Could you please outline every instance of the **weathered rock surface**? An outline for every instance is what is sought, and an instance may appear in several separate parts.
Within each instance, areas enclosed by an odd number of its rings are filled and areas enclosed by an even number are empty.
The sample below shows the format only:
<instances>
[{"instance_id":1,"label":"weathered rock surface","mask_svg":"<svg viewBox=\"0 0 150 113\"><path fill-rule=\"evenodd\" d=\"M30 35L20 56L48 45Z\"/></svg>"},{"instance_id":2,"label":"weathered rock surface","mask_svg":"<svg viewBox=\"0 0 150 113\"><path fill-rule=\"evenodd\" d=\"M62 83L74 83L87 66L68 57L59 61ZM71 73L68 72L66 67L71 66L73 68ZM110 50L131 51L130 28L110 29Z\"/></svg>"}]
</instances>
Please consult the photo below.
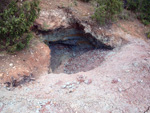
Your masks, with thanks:
<instances>
[{"instance_id":1,"label":"weathered rock surface","mask_svg":"<svg viewBox=\"0 0 150 113\"><path fill-rule=\"evenodd\" d=\"M85 33L91 34L92 36L96 38L96 39L104 44L113 48L118 47L126 43L128 42L124 39L122 38L124 37L118 36L116 35L111 32L111 29L106 29L99 27L96 25L90 26L90 23L82 23L81 21L81 25L83 26Z\"/></svg>"},{"instance_id":2,"label":"weathered rock surface","mask_svg":"<svg viewBox=\"0 0 150 113\"><path fill-rule=\"evenodd\" d=\"M69 25L67 17L65 11L64 13L61 9L57 9L55 10L41 10L40 13L39 17L36 21L35 24L38 28L39 30L43 30L45 31L50 30L54 30L60 28L67 28Z\"/></svg>"},{"instance_id":3,"label":"weathered rock surface","mask_svg":"<svg viewBox=\"0 0 150 113\"><path fill-rule=\"evenodd\" d=\"M110 29L102 27L100 27L93 21L88 17L89 20L86 19L78 16L75 16L78 14L74 12L74 10L66 8L59 8L59 9L47 11L48 10L42 10L39 17L36 21L35 25L37 26L39 30L44 31L53 31L59 29L66 28L70 27L79 28L85 32L86 35L87 33L87 37L92 36L94 39L91 39L91 43L93 41L93 44L96 45L95 41L94 40L97 40L102 43L113 48L116 47L120 46L127 42L127 41L120 36L118 36L112 33ZM56 40L58 39L52 38Z\"/></svg>"}]
</instances>

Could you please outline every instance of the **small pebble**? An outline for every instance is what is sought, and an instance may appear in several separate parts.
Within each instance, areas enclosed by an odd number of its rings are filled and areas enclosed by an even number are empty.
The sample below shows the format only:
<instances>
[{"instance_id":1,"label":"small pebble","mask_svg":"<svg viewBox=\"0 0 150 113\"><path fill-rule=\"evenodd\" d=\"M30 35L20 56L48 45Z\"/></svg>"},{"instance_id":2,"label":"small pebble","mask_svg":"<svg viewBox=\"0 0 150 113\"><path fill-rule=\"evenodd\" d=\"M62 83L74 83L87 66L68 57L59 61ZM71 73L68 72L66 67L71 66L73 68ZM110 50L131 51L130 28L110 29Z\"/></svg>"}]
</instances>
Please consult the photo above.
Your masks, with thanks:
<instances>
[{"instance_id":1,"label":"small pebble","mask_svg":"<svg viewBox=\"0 0 150 113\"><path fill-rule=\"evenodd\" d=\"M77 82L77 85L81 84L79 83L81 82Z\"/></svg>"},{"instance_id":2,"label":"small pebble","mask_svg":"<svg viewBox=\"0 0 150 113\"><path fill-rule=\"evenodd\" d=\"M117 91L122 92L122 89L120 88L117 89L119 90Z\"/></svg>"},{"instance_id":3,"label":"small pebble","mask_svg":"<svg viewBox=\"0 0 150 113\"><path fill-rule=\"evenodd\" d=\"M84 83L89 85L90 84L92 83L92 80L90 79L86 80L85 79Z\"/></svg>"},{"instance_id":4,"label":"small pebble","mask_svg":"<svg viewBox=\"0 0 150 113\"><path fill-rule=\"evenodd\" d=\"M82 75L81 75L76 78L79 83L81 83L85 81L85 77Z\"/></svg>"},{"instance_id":5,"label":"small pebble","mask_svg":"<svg viewBox=\"0 0 150 113\"><path fill-rule=\"evenodd\" d=\"M63 85L62 88L65 89L66 87L66 85Z\"/></svg>"},{"instance_id":6,"label":"small pebble","mask_svg":"<svg viewBox=\"0 0 150 113\"><path fill-rule=\"evenodd\" d=\"M8 65L12 67L13 65L13 63L11 63Z\"/></svg>"},{"instance_id":7,"label":"small pebble","mask_svg":"<svg viewBox=\"0 0 150 113\"><path fill-rule=\"evenodd\" d=\"M118 83L118 80L117 79L114 79L110 82L114 84Z\"/></svg>"},{"instance_id":8,"label":"small pebble","mask_svg":"<svg viewBox=\"0 0 150 113\"><path fill-rule=\"evenodd\" d=\"M127 73L131 71L130 70L126 70Z\"/></svg>"},{"instance_id":9,"label":"small pebble","mask_svg":"<svg viewBox=\"0 0 150 113\"><path fill-rule=\"evenodd\" d=\"M74 90L75 89L69 89L69 93L72 93Z\"/></svg>"},{"instance_id":10,"label":"small pebble","mask_svg":"<svg viewBox=\"0 0 150 113\"><path fill-rule=\"evenodd\" d=\"M118 82L122 82L121 81L118 77L117 81L118 79Z\"/></svg>"},{"instance_id":11,"label":"small pebble","mask_svg":"<svg viewBox=\"0 0 150 113\"><path fill-rule=\"evenodd\" d=\"M76 85L74 84L70 85L73 87Z\"/></svg>"},{"instance_id":12,"label":"small pebble","mask_svg":"<svg viewBox=\"0 0 150 113\"><path fill-rule=\"evenodd\" d=\"M0 73L0 77L3 77L3 73Z\"/></svg>"},{"instance_id":13,"label":"small pebble","mask_svg":"<svg viewBox=\"0 0 150 113\"><path fill-rule=\"evenodd\" d=\"M70 86L67 86L67 88L72 88L72 85L68 85Z\"/></svg>"},{"instance_id":14,"label":"small pebble","mask_svg":"<svg viewBox=\"0 0 150 113\"><path fill-rule=\"evenodd\" d=\"M138 80L138 83L142 83L144 81L142 80Z\"/></svg>"},{"instance_id":15,"label":"small pebble","mask_svg":"<svg viewBox=\"0 0 150 113\"><path fill-rule=\"evenodd\" d=\"M68 82L67 81L66 85L70 85L72 83Z\"/></svg>"}]
</instances>

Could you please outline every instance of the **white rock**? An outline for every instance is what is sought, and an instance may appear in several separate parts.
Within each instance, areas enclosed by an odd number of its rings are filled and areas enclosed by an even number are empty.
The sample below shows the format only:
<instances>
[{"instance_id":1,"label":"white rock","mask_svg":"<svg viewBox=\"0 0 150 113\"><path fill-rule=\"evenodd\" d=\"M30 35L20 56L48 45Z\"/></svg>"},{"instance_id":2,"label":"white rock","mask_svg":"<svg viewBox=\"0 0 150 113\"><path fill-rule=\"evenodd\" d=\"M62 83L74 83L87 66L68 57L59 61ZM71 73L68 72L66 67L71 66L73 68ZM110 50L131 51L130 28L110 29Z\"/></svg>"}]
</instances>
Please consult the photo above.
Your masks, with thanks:
<instances>
[{"instance_id":1,"label":"white rock","mask_svg":"<svg viewBox=\"0 0 150 113\"><path fill-rule=\"evenodd\" d=\"M118 79L118 82L122 82L121 81L118 77L117 81Z\"/></svg>"},{"instance_id":2,"label":"white rock","mask_svg":"<svg viewBox=\"0 0 150 113\"><path fill-rule=\"evenodd\" d=\"M66 85L70 85L72 83L68 82L67 81Z\"/></svg>"},{"instance_id":3,"label":"white rock","mask_svg":"<svg viewBox=\"0 0 150 113\"><path fill-rule=\"evenodd\" d=\"M138 80L138 83L142 83L144 81L142 80Z\"/></svg>"},{"instance_id":4,"label":"white rock","mask_svg":"<svg viewBox=\"0 0 150 113\"><path fill-rule=\"evenodd\" d=\"M11 63L8 65L12 67L13 65L13 63Z\"/></svg>"},{"instance_id":5,"label":"white rock","mask_svg":"<svg viewBox=\"0 0 150 113\"><path fill-rule=\"evenodd\" d=\"M66 87L66 85L63 85L62 88L65 89Z\"/></svg>"},{"instance_id":6,"label":"white rock","mask_svg":"<svg viewBox=\"0 0 150 113\"><path fill-rule=\"evenodd\" d=\"M0 77L4 76L3 75L3 73L0 73Z\"/></svg>"},{"instance_id":7,"label":"white rock","mask_svg":"<svg viewBox=\"0 0 150 113\"><path fill-rule=\"evenodd\" d=\"M131 71L130 70L126 70L127 73Z\"/></svg>"},{"instance_id":8,"label":"white rock","mask_svg":"<svg viewBox=\"0 0 150 113\"><path fill-rule=\"evenodd\" d=\"M124 91L120 88L118 88L118 91L120 92Z\"/></svg>"}]
</instances>

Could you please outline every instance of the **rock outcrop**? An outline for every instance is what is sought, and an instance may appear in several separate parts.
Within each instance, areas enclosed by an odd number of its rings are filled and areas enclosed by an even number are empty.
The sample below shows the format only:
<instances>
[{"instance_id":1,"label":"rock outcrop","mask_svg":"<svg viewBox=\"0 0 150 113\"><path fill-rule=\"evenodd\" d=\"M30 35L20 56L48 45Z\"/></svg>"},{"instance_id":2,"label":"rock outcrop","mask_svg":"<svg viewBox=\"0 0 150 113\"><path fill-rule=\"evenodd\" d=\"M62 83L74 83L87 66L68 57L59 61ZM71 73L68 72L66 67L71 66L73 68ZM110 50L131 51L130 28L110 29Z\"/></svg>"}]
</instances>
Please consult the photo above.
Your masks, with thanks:
<instances>
[{"instance_id":1,"label":"rock outcrop","mask_svg":"<svg viewBox=\"0 0 150 113\"><path fill-rule=\"evenodd\" d=\"M42 10L39 17L36 21L35 26L37 26L38 30L43 31L55 31L53 30L68 28L72 27L83 30L87 36L91 36L97 40L104 44L113 48L120 46L127 42L126 40L121 37L116 35L111 32L111 28L101 27L99 27L95 21L91 20L91 18L90 17L86 18L87 19L77 16L74 10L66 8L58 8L58 9L50 11L48 11Z\"/></svg>"},{"instance_id":2,"label":"rock outcrop","mask_svg":"<svg viewBox=\"0 0 150 113\"><path fill-rule=\"evenodd\" d=\"M39 17L36 21L35 24L38 28L38 29L43 31L43 30L45 31L50 30L54 30L60 28L67 28L69 25L67 17L65 11L64 13L61 9L57 9L55 10L43 10L40 12L40 16Z\"/></svg>"}]
</instances>

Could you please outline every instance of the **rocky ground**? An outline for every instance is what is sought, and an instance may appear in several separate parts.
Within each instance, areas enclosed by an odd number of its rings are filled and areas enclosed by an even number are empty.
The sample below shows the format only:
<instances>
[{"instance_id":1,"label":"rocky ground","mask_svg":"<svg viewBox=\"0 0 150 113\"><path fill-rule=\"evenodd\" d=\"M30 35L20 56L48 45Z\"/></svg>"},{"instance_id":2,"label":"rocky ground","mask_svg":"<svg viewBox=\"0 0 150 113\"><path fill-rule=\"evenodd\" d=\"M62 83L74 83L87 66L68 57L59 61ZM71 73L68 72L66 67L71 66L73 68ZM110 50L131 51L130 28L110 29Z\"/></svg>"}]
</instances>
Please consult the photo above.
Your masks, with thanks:
<instances>
[{"instance_id":1,"label":"rocky ground","mask_svg":"<svg viewBox=\"0 0 150 113\"><path fill-rule=\"evenodd\" d=\"M122 20L115 23L111 25L109 29L104 29L109 31L105 34L111 34L110 38L114 41L109 40L107 45L115 45L114 49L110 51L102 57L103 63L96 60L101 59L101 54L100 50L94 51L90 51L86 52L79 56L74 59L67 68L69 70L73 69L72 64L83 64L77 68L77 73L73 74L67 74L63 73L55 74L53 73L47 74L46 70L47 72L50 57L49 55L50 51L48 47L44 44L40 42L35 44L29 49L17 54L17 56L13 55L7 55L3 53L0 57L0 65L1 63L0 72L4 69L3 73L8 71L6 70L14 70L16 66L24 67L20 70L29 70L29 73L33 71L40 75L38 78L30 80L30 82L19 86L15 88L10 87L6 87L4 84L0 84L0 112L3 113L150 113L150 41L146 39L145 35L146 27L137 20L134 19L134 21L126 21ZM54 11L60 4L67 5L67 0L59 0L59 5L57 1L46 0L41 3L41 7L46 11L53 10ZM89 4L85 4L82 11L81 8L84 3L80 3L74 12L77 12L76 16L82 15L81 19L88 19L88 11L91 6ZM60 25L67 26L65 17L61 24L50 25L48 29L53 29L60 27ZM58 19L49 18L48 17L46 21L49 19L49 23L57 23L57 19L63 20L62 19L63 16L56 18ZM95 37L97 32L101 33L103 32L102 28L99 28L95 34L92 32ZM41 15L41 19L38 20L40 25L40 22L44 22ZM3 77L8 77L1 74L1 80L4 80ZM115 43L120 40L118 38L126 41ZM63 70L65 68L60 66L59 68ZM95 58L94 62L89 60ZM41 71L46 73L41 75ZM89 67L83 66L89 64ZM13 73L19 71L11 71ZM11 79L11 75L7 78ZM78 71L82 68L81 72ZM50 9L49 6L53 6ZM81 9L81 13L77 13L80 11ZM104 39L103 42L107 42ZM25 56L24 53L28 53ZM13 76L17 78L19 76ZM31 66L33 68L28 68ZM60 13L58 12L53 14ZM89 12L92 13L91 10ZM47 13L43 13L44 15ZM45 26L46 28L49 26ZM89 63L86 61L90 61ZM20 68L16 68L17 70ZM86 70L86 72L82 71Z\"/></svg>"},{"instance_id":2,"label":"rocky ground","mask_svg":"<svg viewBox=\"0 0 150 113\"><path fill-rule=\"evenodd\" d=\"M150 45L143 40L135 38L128 34L125 37L133 40L132 41L119 49L115 49L108 54L105 58L105 61L98 67L90 71L84 72L80 72L76 74L70 74L72 75L62 73L58 74L45 74L35 81L29 83L16 88L12 91L1 86L0 91L0 107L1 105L0 111L3 113L36 113L34 112L41 113L101 113L149 113L150 101L150 64Z\"/></svg>"}]
</instances>

